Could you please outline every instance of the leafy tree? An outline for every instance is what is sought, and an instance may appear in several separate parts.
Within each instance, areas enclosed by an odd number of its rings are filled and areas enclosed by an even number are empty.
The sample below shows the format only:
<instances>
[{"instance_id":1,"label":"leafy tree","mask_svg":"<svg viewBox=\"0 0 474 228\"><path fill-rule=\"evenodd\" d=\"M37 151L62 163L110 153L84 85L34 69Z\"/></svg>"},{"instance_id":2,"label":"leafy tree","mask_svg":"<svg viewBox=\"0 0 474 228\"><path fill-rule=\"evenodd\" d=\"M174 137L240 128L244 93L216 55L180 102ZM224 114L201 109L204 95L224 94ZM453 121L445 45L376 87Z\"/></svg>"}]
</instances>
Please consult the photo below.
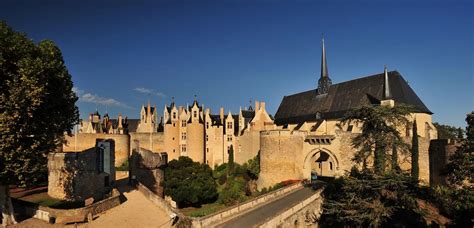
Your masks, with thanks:
<instances>
[{"instance_id":1,"label":"leafy tree","mask_svg":"<svg viewBox=\"0 0 474 228\"><path fill-rule=\"evenodd\" d=\"M354 158L355 161L362 164L364 168L367 168L367 158L374 155L374 162L373 166L377 174L381 174L385 171L387 155L388 150L395 145L403 151L407 150L407 145L403 140L397 128L399 126L405 126L408 122L406 116L410 113L412 109L406 106L397 106L393 107L381 106L363 106L363 107L350 111L342 120L342 124L354 122L362 124L362 133L357 136L353 139L352 144L358 150Z\"/></svg>"},{"instance_id":2,"label":"leafy tree","mask_svg":"<svg viewBox=\"0 0 474 228\"><path fill-rule=\"evenodd\" d=\"M198 207L205 203L216 201L218 195L216 184L212 176L212 171L207 164L201 164L197 162L193 162L190 158L182 156L177 160L173 160L169 162L168 166L165 170L165 178L163 183L165 194L171 196L174 201L176 201L179 207L194 206Z\"/></svg>"},{"instance_id":3,"label":"leafy tree","mask_svg":"<svg viewBox=\"0 0 474 228\"><path fill-rule=\"evenodd\" d=\"M438 134L438 139L447 139L464 138L464 133L465 133L463 129L448 125L441 124L436 122L435 122L432 124L436 127Z\"/></svg>"},{"instance_id":4,"label":"leafy tree","mask_svg":"<svg viewBox=\"0 0 474 228\"><path fill-rule=\"evenodd\" d=\"M250 178L254 179L258 179L258 178L260 171L260 150L255 157L251 159L250 158L246 164L244 164L244 165L247 170L250 177Z\"/></svg>"},{"instance_id":5,"label":"leafy tree","mask_svg":"<svg viewBox=\"0 0 474 228\"><path fill-rule=\"evenodd\" d=\"M64 132L70 133L73 127L78 121L78 108L74 105L78 98L72 90L73 86L70 75L66 67L60 50L52 41L44 40L36 44L24 34L15 31L4 22L0 20L0 142L0 186L6 196L0 200L3 210L4 224L14 223L13 211L9 197L8 185L16 185L26 187L37 184L47 179L47 153L55 150L64 141Z\"/></svg>"},{"instance_id":6,"label":"leafy tree","mask_svg":"<svg viewBox=\"0 0 474 228\"><path fill-rule=\"evenodd\" d=\"M415 179L413 180L418 180L419 178L419 148L417 128L416 119L415 119L413 123L413 129L412 141L411 156L411 165L412 167L411 172L411 176Z\"/></svg>"}]
</instances>

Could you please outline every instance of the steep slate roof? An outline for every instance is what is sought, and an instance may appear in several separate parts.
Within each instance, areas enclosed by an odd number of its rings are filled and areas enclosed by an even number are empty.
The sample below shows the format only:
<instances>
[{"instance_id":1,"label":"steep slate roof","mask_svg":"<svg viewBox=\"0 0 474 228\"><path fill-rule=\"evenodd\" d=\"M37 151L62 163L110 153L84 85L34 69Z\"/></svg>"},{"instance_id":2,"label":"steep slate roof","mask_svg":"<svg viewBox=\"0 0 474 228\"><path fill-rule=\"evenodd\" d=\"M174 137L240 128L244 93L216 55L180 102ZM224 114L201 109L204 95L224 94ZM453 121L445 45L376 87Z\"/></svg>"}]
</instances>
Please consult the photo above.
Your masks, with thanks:
<instances>
[{"instance_id":1,"label":"steep slate roof","mask_svg":"<svg viewBox=\"0 0 474 228\"><path fill-rule=\"evenodd\" d=\"M284 97L275 115L275 122L277 125L290 124L295 124L306 121L315 121L316 112L320 112L322 119L335 119L343 117L346 112L352 109L360 107L364 105L379 104L383 96L384 74L383 73L331 85L327 94L317 95L316 89ZM432 112L427 108L401 75L396 71L388 72L390 88L395 105L404 104L414 106L418 112L432 114Z\"/></svg>"},{"instance_id":2,"label":"steep slate roof","mask_svg":"<svg viewBox=\"0 0 474 228\"><path fill-rule=\"evenodd\" d=\"M255 111L251 110L242 110L242 116L247 119L253 119L253 118L255 115Z\"/></svg>"}]
</instances>

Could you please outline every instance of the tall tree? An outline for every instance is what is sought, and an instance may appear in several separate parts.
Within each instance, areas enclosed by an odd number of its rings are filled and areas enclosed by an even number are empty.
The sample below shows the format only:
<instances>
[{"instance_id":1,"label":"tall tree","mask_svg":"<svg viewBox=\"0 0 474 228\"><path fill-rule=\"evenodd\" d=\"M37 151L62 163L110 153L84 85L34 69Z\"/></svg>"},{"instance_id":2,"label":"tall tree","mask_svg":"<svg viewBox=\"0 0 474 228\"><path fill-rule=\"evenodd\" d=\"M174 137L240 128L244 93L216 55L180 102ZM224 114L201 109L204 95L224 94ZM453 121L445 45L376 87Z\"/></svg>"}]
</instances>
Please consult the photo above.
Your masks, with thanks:
<instances>
[{"instance_id":1,"label":"tall tree","mask_svg":"<svg viewBox=\"0 0 474 228\"><path fill-rule=\"evenodd\" d=\"M234 174L234 153L233 146L231 145L229 150L228 153L229 158L228 165L228 173L229 171L228 175L230 176Z\"/></svg>"},{"instance_id":2,"label":"tall tree","mask_svg":"<svg viewBox=\"0 0 474 228\"><path fill-rule=\"evenodd\" d=\"M24 34L16 32L4 22L0 20L0 149L0 186L6 197L0 197L0 203L4 220L3 224L14 223L13 211L9 194L8 185L16 185L26 187L37 184L47 179L47 153L52 151L60 145L64 138L64 132L71 133L73 126L77 123L79 114L76 106L77 96L72 90L73 86L71 76L65 66L60 49L51 41L45 40L36 44Z\"/></svg>"},{"instance_id":3,"label":"tall tree","mask_svg":"<svg viewBox=\"0 0 474 228\"><path fill-rule=\"evenodd\" d=\"M362 133L357 136L353 139L352 144L358 150L353 159L357 162L362 163L365 169L368 157L373 156L374 158L373 168L377 174L382 174L385 170L387 155L393 145L400 147L401 151L405 151L407 146L403 140L397 128L403 126L405 126L408 121L406 117L412 110L410 107L404 106L386 107L388 106L366 106L350 111L342 120L343 124L359 123L362 124Z\"/></svg>"},{"instance_id":4,"label":"tall tree","mask_svg":"<svg viewBox=\"0 0 474 228\"><path fill-rule=\"evenodd\" d=\"M419 179L419 150L418 135L416 119L413 122L413 132L412 139L411 158L411 164L412 168L411 171L411 175L415 181Z\"/></svg>"}]
</instances>

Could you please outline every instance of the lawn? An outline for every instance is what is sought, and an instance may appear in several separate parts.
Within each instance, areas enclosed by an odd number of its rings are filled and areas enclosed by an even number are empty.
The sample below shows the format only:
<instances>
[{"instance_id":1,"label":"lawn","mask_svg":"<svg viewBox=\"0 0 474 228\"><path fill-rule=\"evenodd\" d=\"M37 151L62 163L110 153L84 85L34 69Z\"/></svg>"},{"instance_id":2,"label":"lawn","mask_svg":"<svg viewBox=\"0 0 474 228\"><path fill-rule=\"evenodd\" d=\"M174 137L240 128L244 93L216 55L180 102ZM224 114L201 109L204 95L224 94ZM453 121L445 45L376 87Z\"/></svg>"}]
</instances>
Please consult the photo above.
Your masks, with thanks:
<instances>
[{"instance_id":1,"label":"lawn","mask_svg":"<svg viewBox=\"0 0 474 228\"><path fill-rule=\"evenodd\" d=\"M207 204L203 204L200 208L190 207L180 209L181 212L186 215L192 217L202 217L213 213L223 209L227 207L226 206L217 202L213 203Z\"/></svg>"},{"instance_id":2,"label":"lawn","mask_svg":"<svg viewBox=\"0 0 474 228\"><path fill-rule=\"evenodd\" d=\"M20 198L20 200L21 200L37 204L48 207L60 209L70 209L83 207L85 206L83 201L65 201L53 198L48 195L47 192L42 192L44 193L39 193L25 196Z\"/></svg>"}]
</instances>

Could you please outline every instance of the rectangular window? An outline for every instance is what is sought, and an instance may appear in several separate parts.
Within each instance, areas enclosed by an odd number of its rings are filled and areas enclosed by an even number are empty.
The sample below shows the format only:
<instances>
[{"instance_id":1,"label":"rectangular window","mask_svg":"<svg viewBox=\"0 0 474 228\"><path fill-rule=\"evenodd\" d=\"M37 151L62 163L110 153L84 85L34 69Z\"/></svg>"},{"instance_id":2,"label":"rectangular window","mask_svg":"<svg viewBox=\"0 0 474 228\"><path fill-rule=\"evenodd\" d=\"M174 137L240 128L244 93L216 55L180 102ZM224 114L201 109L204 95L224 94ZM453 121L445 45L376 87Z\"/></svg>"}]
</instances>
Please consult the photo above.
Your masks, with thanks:
<instances>
[{"instance_id":1,"label":"rectangular window","mask_svg":"<svg viewBox=\"0 0 474 228\"><path fill-rule=\"evenodd\" d=\"M186 149L186 145L183 144L181 147L181 152L186 152L187 147Z\"/></svg>"},{"instance_id":2,"label":"rectangular window","mask_svg":"<svg viewBox=\"0 0 474 228\"><path fill-rule=\"evenodd\" d=\"M232 129L232 122L228 122L227 124L227 128L230 129Z\"/></svg>"},{"instance_id":3,"label":"rectangular window","mask_svg":"<svg viewBox=\"0 0 474 228\"><path fill-rule=\"evenodd\" d=\"M353 129L353 125L349 125L347 129L348 132L352 132Z\"/></svg>"},{"instance_id":4,"label":"rectangular window","mask_svg":"<svg viewBox=\"0 0 474 228\"><path fill-rule=\"evenodd\" d=\"M182 134L182 140L186 140L186 133L184 131Z\"/></svg>"},{"instance_id":5,"label":"rectangular window","mask_svg":"<svg viewBox=\"0 0 474 228\"><path fill-rule=\"evenodd\" d=\"M206 122L206 129L210 128L209 127L209 122Z\"/></svg>"},{"instance_id":6,"label":"rectangular window","mask_svg":"<svg viewBox=\"0 0 474 228\"><path fill-rule=\"evenodd\" d=\"M209 153L209 148L206 148L206 152Z\"/></svg>"},{"instance_id":7,"label":"rectangular window","mask_svg":"<svg viewBox=\"0 0 474 228\"><path fill-rule=\"evenodd\" d=\"M176 112L173 112L173 119L176 119Z\"/></svg>"},{"instance_id":8,"label":"rectangular window","mask_svg":"<svg viewBox=\"0 0 474 228\"><path fill-rule=\"evenodd\" d=\"M197 118L197 111L194 111L193 116L194 114L194 118Z\"/></svg>"},{"instance_id":9,"label":"rectangular window","mask_svg":"<svg viewBox=\"0 0 474 228\"><path fill-rule=\"evenodd\" d=\"M186 123L187 125L186 120L182 120L182 124L181 127L186 127Z\"/></svg>"},{"instance_id":10,"label":"rectangular window","mask_svg":"<svg viewBox=\"0 0 474 228\"><path fill-rule=\"evenodd\" d=\"M232 140L232 136L230 135L228 135L227 140L229 142L233 141Z\"/></svg>"},{"instance_id":11,"label":"rectangular window","mask_svg":"<svg viewBox=\"0 0 474 228\"><path fill-rule=\"evenodd\" d=\"M207 142L209 137L208 136L207 134L206 136L206 142Z\"/></svg>"}]
</instances>

